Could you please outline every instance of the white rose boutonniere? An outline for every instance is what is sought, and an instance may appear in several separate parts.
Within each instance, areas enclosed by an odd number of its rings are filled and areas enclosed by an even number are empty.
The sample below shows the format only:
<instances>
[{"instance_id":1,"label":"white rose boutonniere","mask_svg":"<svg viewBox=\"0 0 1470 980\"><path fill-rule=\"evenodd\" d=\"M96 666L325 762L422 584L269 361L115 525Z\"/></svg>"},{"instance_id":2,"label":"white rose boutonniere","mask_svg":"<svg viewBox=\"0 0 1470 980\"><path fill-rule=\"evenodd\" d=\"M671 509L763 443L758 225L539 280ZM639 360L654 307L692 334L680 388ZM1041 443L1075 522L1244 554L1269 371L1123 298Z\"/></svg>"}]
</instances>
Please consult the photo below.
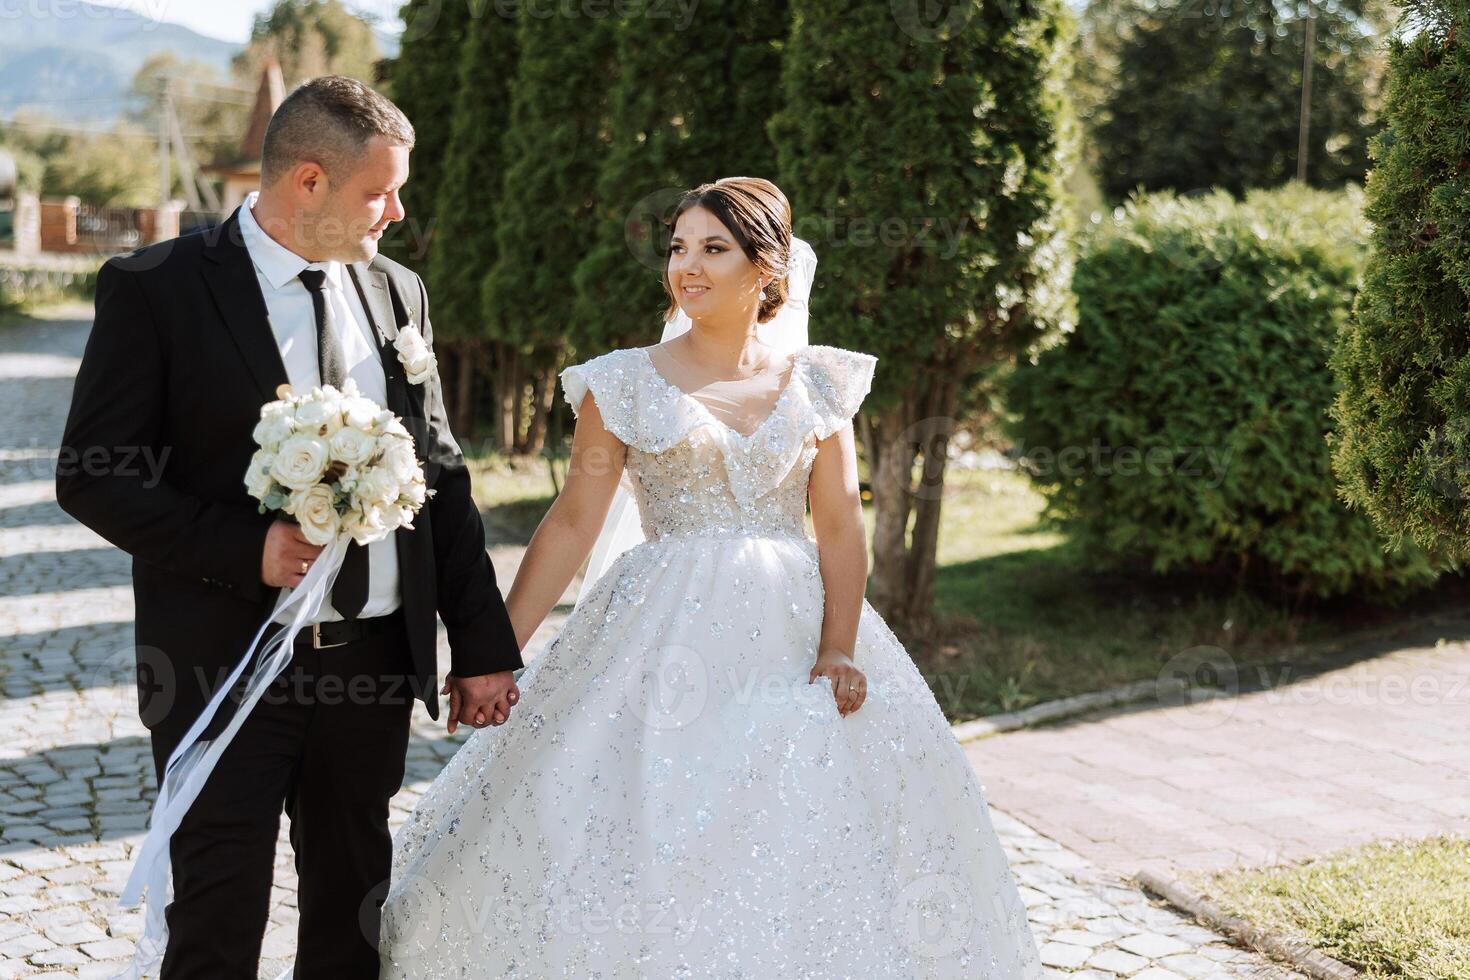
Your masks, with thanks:
<instances>
[{"instance_id":1,"label":"white rose boutonniere","mask_svg":"<svg viewBox=\"0 0 1470 980\"><path fill-rule=\"evenodd\" d=\"M436 358L416 325L411 319L406 325L400 328L394 340L394 344L399 360L404 366L409 384L422 384L432 376L436 368Z\"/></svg>"}]
</instances>

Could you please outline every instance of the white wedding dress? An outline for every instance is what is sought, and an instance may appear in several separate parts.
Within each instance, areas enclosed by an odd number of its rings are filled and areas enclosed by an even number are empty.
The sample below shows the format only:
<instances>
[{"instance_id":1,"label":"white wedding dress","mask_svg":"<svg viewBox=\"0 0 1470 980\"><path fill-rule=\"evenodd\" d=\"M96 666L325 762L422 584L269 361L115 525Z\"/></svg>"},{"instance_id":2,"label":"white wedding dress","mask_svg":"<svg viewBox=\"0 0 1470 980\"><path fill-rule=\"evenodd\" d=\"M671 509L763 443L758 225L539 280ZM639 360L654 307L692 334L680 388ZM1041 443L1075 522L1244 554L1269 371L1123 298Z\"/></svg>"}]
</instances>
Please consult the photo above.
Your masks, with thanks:
<instances>
[{"instance_id":1,"label":"white wedding dress","mask_svg":"<svg viewBox=\"0 0 1470 980\"><path fill-rule=\"evenodd\" d=\"M658 371L645 348L618 349L563 371L564 393L575 411L590 388L608 429L624 443L646 541L619 555L519 681L521 697L506 725L476 730L432 784L395 840L392 885L383 909L383 978L810 980L928 978L1015 980L1042 976L1038 952L980 785L920 673L883 619L864 601L854 656L870 685L865 705L845 718L837 712L829 679L809 683L824 612L816 544L806 533L805 500L817 442L848 422L869 390L876 357L830 346L800 347L774 407L746 437Z\"/></svg>"}]
</instances>

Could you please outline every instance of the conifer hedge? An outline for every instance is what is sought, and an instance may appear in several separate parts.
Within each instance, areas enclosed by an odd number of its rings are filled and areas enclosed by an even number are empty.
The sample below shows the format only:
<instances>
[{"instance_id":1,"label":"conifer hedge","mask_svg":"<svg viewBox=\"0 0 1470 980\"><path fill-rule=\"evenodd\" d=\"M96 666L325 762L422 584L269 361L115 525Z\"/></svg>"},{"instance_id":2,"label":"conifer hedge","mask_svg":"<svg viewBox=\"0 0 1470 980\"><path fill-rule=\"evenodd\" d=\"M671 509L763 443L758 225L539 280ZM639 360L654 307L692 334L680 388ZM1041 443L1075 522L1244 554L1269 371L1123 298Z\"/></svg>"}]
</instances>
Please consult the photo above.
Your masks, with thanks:
<instances>
[{"instance_id":1,"label":"conifer hedge","mask_svg":"<svg viewBox=\"0 0 1470 980\"><path fill-rule=\"evenodd\" d=\"M1385 129L1369 144L1373 167L1366 182L1366 215L1373 227L1362 288L1331 363L1341 388L1332 410L1338 433L1332 458L1345 499L1364 511L1385 536L1412 539L1438 562L1458 567L1470 551L1470 325L1470 110L1470 51L1466 45L1467 14L1464 5L1416 2L1405 4L1419 29L1411 39L1390 41L1385 102Z\"/></svg>"}]
</instances>

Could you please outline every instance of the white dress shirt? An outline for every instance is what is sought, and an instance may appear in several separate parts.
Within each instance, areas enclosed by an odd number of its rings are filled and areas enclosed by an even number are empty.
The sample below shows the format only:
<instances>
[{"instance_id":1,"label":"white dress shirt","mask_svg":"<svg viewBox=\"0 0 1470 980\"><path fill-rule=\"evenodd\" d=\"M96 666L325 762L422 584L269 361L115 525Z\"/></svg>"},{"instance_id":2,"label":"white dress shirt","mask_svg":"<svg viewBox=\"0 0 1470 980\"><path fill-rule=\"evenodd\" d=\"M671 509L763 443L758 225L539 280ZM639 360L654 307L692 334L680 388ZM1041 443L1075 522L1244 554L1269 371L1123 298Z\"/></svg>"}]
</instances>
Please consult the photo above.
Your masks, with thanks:
<instances>
[{"instance_id":1,"label":"white dress shirt","mask_svg":"<svg viewBox=\"0 0 1470 980\"><path fill-rule=\"evenodd\" d=\"M297 275L306 267L325 271L325 294L332 307L332 321L338 330L348 376L356 381L361 394L382 406L387 406L386 380L374 330L346 268L339 261L309 262L270 237L260 226L251 212L259 191L252 191L240 206L239 225L267 306L270 323L293 389L302 394L321 384L317 347L315 312L310 292ZM381 540L368 545L369 590L359 619L385 615L400 607L399 578L394 530ZM328 594L314 622L336 621L344 618L332 605ZM295 609L276 614L276 621L288 624Z\"/></svg>"}]
</instances>

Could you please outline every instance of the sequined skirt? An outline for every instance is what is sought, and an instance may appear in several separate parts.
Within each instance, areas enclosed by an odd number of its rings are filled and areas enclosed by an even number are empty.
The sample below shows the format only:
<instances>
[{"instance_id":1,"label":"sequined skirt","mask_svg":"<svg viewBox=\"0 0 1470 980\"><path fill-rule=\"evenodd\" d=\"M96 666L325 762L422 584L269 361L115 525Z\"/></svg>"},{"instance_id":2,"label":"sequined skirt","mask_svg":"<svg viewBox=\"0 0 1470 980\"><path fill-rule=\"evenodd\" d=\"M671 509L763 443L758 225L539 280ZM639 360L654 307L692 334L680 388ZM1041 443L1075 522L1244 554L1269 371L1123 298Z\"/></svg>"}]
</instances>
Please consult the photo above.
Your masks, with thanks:
<instances>
[{"instance_id":1,"label":"sequined skirt","mask_svg":"<svg viewBox=\"0 0 1470 980\"><path fill-rule=\"evenodd\" d=\"M992 826L983 791L929 689L889 627L865 601L854 658L870 683L864 707L844 719L836 710L829 681L809 682L823 615L823 591L813 542L780 537L736 536L645 541L619 557L520 680L521 701L506 725L476 731L442 771L395 839L393 881L383 912L384 978L748 978L752 980L935 978L1018 980L1042 976L1037 951L1013 877Z\"/></svg>"}]
</instances>

